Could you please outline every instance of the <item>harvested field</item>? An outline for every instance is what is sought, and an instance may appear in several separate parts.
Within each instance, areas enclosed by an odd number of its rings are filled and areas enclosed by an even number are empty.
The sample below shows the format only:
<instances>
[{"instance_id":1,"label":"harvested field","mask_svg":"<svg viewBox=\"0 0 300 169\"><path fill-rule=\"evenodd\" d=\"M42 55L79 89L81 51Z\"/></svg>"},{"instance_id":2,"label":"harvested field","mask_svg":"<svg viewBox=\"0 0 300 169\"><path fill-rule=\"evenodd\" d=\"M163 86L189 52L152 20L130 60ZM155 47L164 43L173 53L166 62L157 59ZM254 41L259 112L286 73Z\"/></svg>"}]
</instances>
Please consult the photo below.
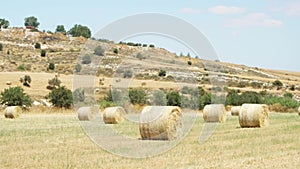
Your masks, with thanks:
<instances>
[{"instance_id":1,"label":"harvested field","mask_svg":"<svg viewBox=\"0 0 300 169\"><path fill-rule=\"evenodd\" d=\"M220 123L212 136L208 141L203 144L198 143L199 135L205 121L198 115L196 122L188 136L181 143L171 150L163 154L151 158L143 159L136 159L119 157L101 149L89 139L83 131L78 120L75 111L74 114L63 115L61 114L25 114L19 118L14 120L6 119L2 116L0 118L0 141L1 151L5 152L5 156L0 157L1 168L297 168L300 163L300 119L297 113L270 113L270 127L264 128L240 128L237 116L228 116L226 123ZM138 125L126 122L121 124L117 124L112 127L129 136L137 138L139 136Z\"/></svg>"}]
</instances>

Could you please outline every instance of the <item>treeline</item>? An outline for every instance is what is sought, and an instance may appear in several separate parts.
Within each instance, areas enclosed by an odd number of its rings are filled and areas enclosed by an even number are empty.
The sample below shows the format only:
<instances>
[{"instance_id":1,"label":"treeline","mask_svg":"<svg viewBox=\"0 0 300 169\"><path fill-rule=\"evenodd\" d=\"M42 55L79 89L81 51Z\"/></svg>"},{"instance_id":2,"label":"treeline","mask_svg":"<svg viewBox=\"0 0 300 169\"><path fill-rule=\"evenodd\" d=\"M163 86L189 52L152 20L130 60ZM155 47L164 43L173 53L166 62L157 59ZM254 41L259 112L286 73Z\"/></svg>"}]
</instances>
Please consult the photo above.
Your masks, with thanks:
<instances>
[{"instance_id":1,"label":"treeline","mask_svg":"<svg viewBox=\"0 0 300 169\"><path fill-rule=\"evenodd\" d=\"M115 90L110 90L107 95L104 99L100 101L100 106L104 107L116 105L121 105L124 103L129 101L133 104L142 106L145 105L172 106L178 106L183 108L196 109L203 109L205 105L216 103L228 105L233 106L239 106L245 103L262 104L266 104L270 106L271 110L276 111L284 112L289 111L293 111L299 107L299 102L293 99L293 94L289 93L285 93L283 96L279 96L269 93L265 91L257 92L251 91L241 92L237 90L233 90L227 89L227 95L221 95L213 94L209 91L204 90L202 87L194 88L184 87L179 91L169 90L169 91L162 89L161 90L149 91L143 88L137 88L129 89L129 91Z\"/></svg>"}]
</instances>

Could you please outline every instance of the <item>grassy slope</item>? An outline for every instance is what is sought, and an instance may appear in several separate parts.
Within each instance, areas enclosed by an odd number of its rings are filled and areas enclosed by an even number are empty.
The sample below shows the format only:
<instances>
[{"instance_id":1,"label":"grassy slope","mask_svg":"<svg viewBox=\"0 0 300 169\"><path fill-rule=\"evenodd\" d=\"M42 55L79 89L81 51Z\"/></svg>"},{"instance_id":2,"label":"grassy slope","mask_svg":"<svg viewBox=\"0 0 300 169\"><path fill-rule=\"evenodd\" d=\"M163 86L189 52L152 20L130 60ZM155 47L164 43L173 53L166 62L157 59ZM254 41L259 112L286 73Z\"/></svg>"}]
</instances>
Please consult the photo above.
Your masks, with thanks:
<instances>
[{"instance_id":1,"label":"grassy slope","mask_svg":"<svg viewBox=\"0 0 300 169\"><path fill-rule=\"evenodd\" d=\"M10 120L0 117L0 145L2 154L0 157L0 168L190 168L296 168L300 163L300 117L296 114L270 114L271 126L263 128L240 129L237 117L230 117L225 123L218 126L216 131L208 141L203 144L198 144L198 139L203 123L202 117L198 118L192 130L186 138L180 144L170 151L161 155L152 158L144 159L133 159L116 156L102 150L91 141L84 133L76 117L72 115L24 115L20 118L15 120ZM135 127L125 126L130 124L128 122L115 127L120 129L124 128L133 130ZM136 133L136 131L128 132L129 133Z\"/></svg>"}]
</instances>

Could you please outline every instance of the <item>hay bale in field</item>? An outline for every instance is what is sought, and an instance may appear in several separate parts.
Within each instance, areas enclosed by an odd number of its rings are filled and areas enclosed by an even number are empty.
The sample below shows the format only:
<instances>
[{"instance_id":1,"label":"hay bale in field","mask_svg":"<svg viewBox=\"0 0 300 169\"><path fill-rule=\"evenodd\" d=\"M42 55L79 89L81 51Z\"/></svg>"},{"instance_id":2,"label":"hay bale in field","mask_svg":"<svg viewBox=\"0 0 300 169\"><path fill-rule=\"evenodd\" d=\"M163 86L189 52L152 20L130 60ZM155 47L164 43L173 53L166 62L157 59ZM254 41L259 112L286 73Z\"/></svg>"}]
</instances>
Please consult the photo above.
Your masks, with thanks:
<instances>
[{"instance_id":1,"label":"hay bale in field","mask_svg":"<svg viewBox=\"0 0 300 169\"><path fill-rule=\"evenodd\" d=\"M13 119L18 118L22 111L22 109L20 107L16 106L11 106L7 107L4 111L4 114L5 118L9 118Z\"/></svg>"},{"instance_id":2,"label":"hay bale in field","mask_svg":"<svg viewBox=\"0 0 300 169\"><path fill-rule=\"evenodd\" d=\"M105 124L116 124L120 123L124 121L124 117L126 113L124 109L125 108L119 107L110 107L106 108L103 112L103 120Z\"/></svg>"},{"instance_id":3,"label":"hay bale in field","mask_svg":"<svg viewBox=\"0 0 300 169\"><path fill-rule=\"evenodd\" d=\"M240 110L239 117L239 122L241 127L260 127L267 126L268 124L268 116L269 110L267 105L261 104L243 104Z\"/></svg>"},{"instance_id":4,"label":"hay bale in field","mask_svg":"<svg viewBox=\"0 0 300 169\"><path fill-rule=\"evenodd\" d=\"M179 138L182 134L182 115L181 110L179 107L173 106L146 106L142 111L140 117L140 122L139 127L141 138L144 140L148 139L149 140L173 140Z\"/></svg>"},{"instance_id":5,"label":"hay bale in field","mask_svg":"<svg viewBox=\"0 0 300 169\"><path fill-rule=\"evenodd\" d=\"M94 119L96 115L99 111L100 110L96 107L80 107L77 111L78 115L78 119L81 121L89 121Z\"/></svg>"},{"instance_id":6,"label":"hay bale in field","mask_svg":"<svg viewBox=\"0 0 300 169\"><path fill-rule=\"evenodd\" d=\"M241 106L235 106L231 108L231 115L234 116L239 116L239 112L241 108Z\"/></svg>"},{"instance_id":7,"label":"hay bale in field","mask_svg":"<svg viewBox=\"0 0 300 169\"><path fill-rule=\"evenodd\" d=\"M12 85L11 81L6 81L6 85L10 85L8 86Z\"/></svg>"},{"instance_id":8,"label":"hay bale in field","mask_svg":"<svg viewBox=\"0 0 300 169\"><path fill-rule=\"evenodd\" d=\"M227 117L225 106L222 104L212 104L210 105L206 105L203 110L203 117L205 122L225 122L226 120L226 115Z\"/></svg>"}]
</instances>

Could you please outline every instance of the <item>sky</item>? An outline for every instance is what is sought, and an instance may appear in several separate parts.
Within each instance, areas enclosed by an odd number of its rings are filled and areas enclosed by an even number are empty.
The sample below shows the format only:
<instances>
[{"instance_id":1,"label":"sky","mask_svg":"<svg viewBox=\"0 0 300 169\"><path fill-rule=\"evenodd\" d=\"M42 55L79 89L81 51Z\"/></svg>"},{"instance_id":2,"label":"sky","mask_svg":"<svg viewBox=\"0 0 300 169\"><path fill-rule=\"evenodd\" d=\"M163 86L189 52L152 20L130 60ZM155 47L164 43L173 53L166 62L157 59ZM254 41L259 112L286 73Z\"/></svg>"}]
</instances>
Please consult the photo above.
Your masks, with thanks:
<instances>
[{"instance_id":1,"label":"sky","mask_svg":"<svg viewBox=\"0 0 300 169\"><path fill-rule=\"evenodd\" d=\"M216 50L221 61L235 63L255 67L284 70L299 71L300 55L300 0L262 0L258 1L248 0L189 0L185 1L173 0L129 0L125 1L109 0L110 1L94 0L77 1L71 0L53 0L49 1L31 0L21 1L11 0L1 2L0 18L4 18L10 21L10 26L15 27L19 27L24 26L24 17L33 16L37 17L40 23L39 30L54 31L57 25L63 24L67 30L76 24L86 25L92 30L92 34L96 33L105 26L119 19L136 14L145 13L158 13L167 14L184 20L192 24L204 34ZM173 52L179 53L181 52L186 53L190 51L183 45L169 39L156 37L145 36L128 39L130 41L142 41L148 43L152 42L157 46L165 48Z\"/></svg>"}]
</instances>

